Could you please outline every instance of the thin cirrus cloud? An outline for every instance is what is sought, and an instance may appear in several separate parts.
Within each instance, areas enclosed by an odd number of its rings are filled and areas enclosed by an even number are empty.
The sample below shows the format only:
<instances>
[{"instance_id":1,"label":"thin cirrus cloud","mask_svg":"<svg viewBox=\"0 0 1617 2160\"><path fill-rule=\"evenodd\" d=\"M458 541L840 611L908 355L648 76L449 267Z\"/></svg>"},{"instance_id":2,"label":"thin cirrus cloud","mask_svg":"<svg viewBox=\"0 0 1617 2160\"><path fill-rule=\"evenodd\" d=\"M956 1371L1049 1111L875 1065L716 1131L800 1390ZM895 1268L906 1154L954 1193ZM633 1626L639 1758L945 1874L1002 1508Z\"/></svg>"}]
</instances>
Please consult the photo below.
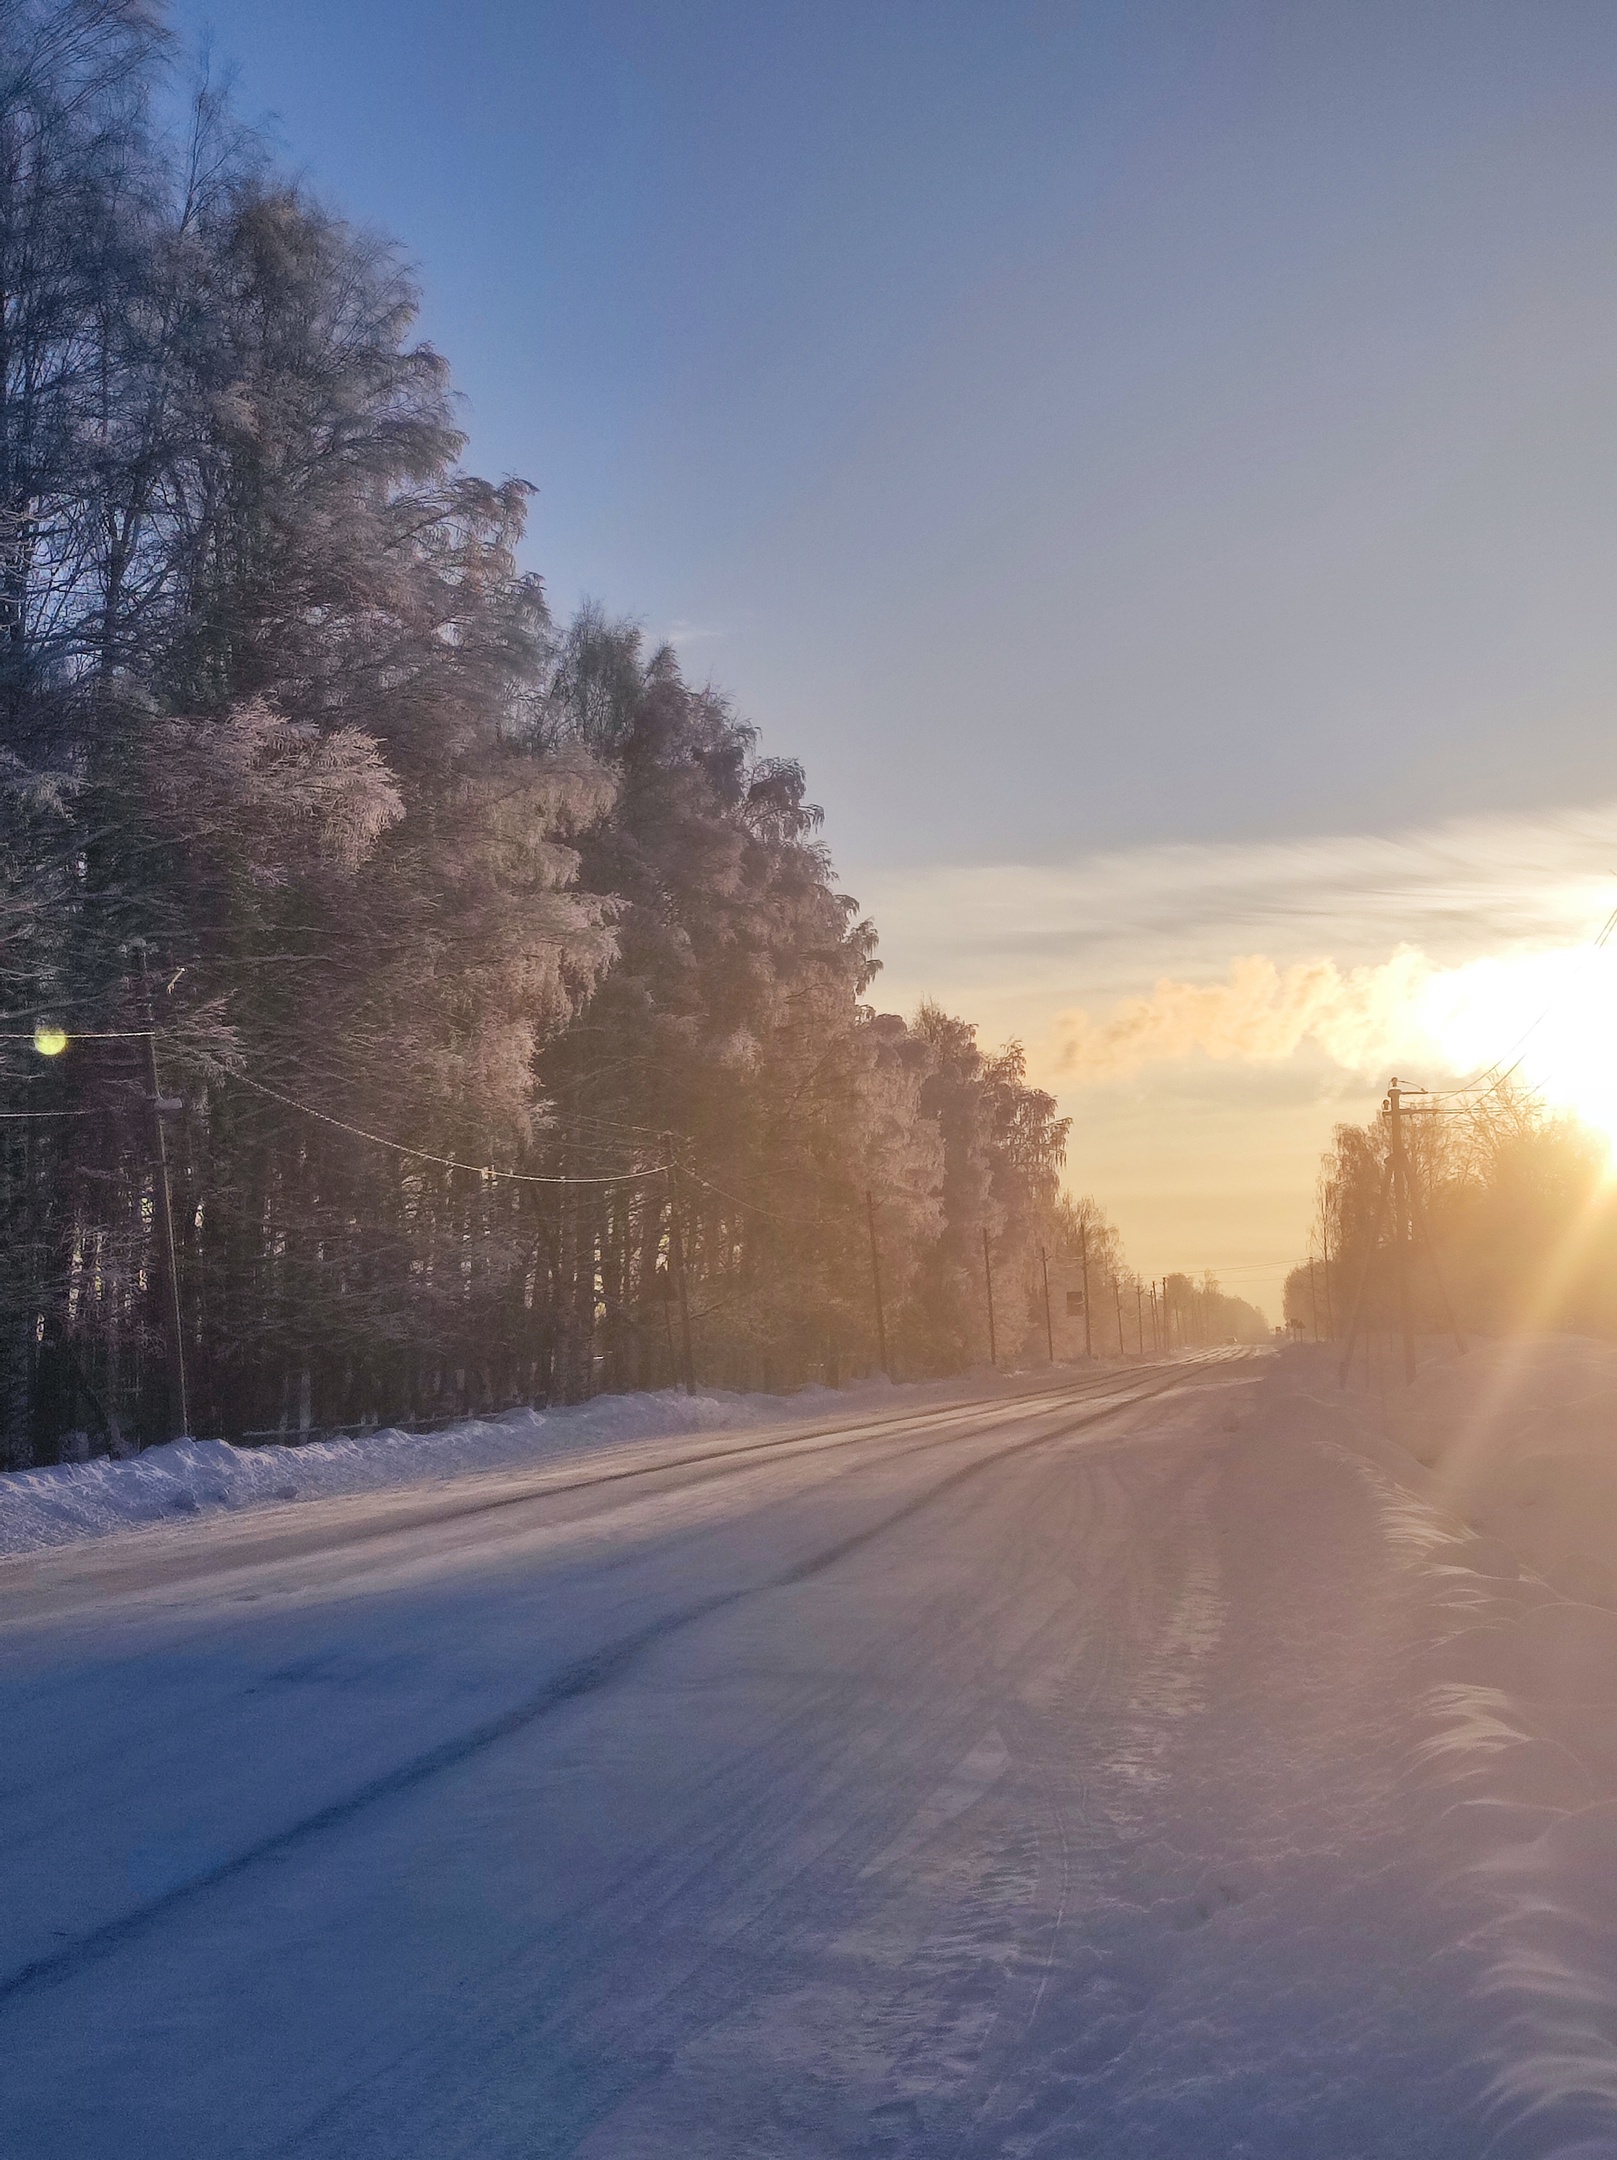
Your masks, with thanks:
<instances>
[{"instance_id":1,"label":"thin cirrus cloud","mask_svg":"<svg viewBox=\"0 0 1617 2160\"><path fill-rule=\"evenodd\" d=\"M882 1001L906 1006L925 994L953 1000L980 1018L987 1038L1025 1032L1038 1062L1053 1079L1106 1082L1149 1063L1203 1054L1251 1062L1284 1059L1310 1043L1339 1065L1366 1070L1413 1038L1436 979L1490 955L1571 945L1590 937L1617 901L1617 801L1549 813L1460 819L1392 835L1344 835L1253 844L1164 845L1086 857L1066 865L998 865L934 869L865 881L864 894L882 931Z\"/></svg>"},{"instance_id":2,"label":"thin cirrus cloud","mask_svg":"<svg viewBox=\"0 0 1617 2160\"><path fill-rule=\"evenodd\" d=\"M1023 1039L1032 1073L1073 1119L1067 1170L1074 1189L1095 1193L1123 1227L1132 1263L1146 1272L1211 1266L1277 1314L1284 1271L1306 1246L1318 1162L1336 1120L1370 1117L1389 1073L1441 1086L1510 1056L1524 1034L1545 1054L1557 1048L1555 1027L1537 1023L1557 984L1554 957L1590 941L1617 902L1617 800L1547 813L1455 819L1390 834L1343 834L1255 843L1175 844L1079 855L1064 863L1007 863L849 876L849 882L880 928L885 969L871 993L887 1008L908 1011L926 995L978 1022L984 1044ZM1582 1040L1560 1042L1569 1068L1586 1082L1598 1062ZM1560 1029L1603 999L1561 995ZM1617 1103L1572 1100L1617 1133ZM1617 1013L1617 979L1603 1003Z\"/></svg>"}]
</instances>

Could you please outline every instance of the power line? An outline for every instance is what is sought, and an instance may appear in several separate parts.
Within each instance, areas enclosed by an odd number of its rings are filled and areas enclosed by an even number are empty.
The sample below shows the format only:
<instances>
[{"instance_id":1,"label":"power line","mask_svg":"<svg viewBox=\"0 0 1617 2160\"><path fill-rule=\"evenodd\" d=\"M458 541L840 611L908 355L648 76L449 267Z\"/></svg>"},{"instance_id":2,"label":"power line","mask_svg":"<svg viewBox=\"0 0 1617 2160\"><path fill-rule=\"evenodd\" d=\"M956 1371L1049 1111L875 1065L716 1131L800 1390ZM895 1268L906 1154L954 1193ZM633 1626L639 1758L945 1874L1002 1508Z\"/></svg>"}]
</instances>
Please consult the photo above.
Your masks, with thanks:
<instances>
[{"instance_id":1,"label":"power line","mask_svg":"<svg viewBox=\"0 0 1617 2160\"><path fill-rule=\"evenodd\" d=\"M1526 1045L1536 1031L1563 1000L1566 994L1564 989L1554 996L1504 1055L1512 1060L1502 1073L1497 1069L1504 1060L1496 1060L1472 1081L1451 1089L1421 1091L1446 1097L1475 1095L1476 1101L1467 1107L1474 1107L1506 1084L1522 1063ZM1588 949L1592 951L1604 948L1617 930L1617 907L1608 916ZM1482 1084L1491 1072L1498 1074L1485 1088Z\"/></svg>"},{"instance_id":2,"label":"power line","mask_svg":"<svg viewBox=\"0 0 1617 2160\"><path fill-rule=\"evenodd\" d=\"M667 1172L671 1165L662 1162L639 1170L607 1175L575 1177L518 1172L444 1156L382 1136L317 1109L236 1071L228 1077L249 1089L317 1121L406 1158L517 1183L542 1186L594 1186L643 1182Z\"/></svg>"},{"instance_id":3,"label":"power line","mask_svg":"<svg viewBox=\"0 0 1617 2160\"><path fill-rule=\"evenodd\" d=\"M228 1078L307 1117L405 1157L518 1183L546 1186L596 1186L642 1182L666 1172L670 1166L662 1162L634 1172L572 1176L523 1173L453 1158L398 1142L308 1105L239 1071L229 1071ZM173 1031L146 1029L72 1030L70 1041L168 1041L176 1039ZM651 1129L584 1116L561 1120L561 1124L592 1128L599 1135L653 1138ZM0 1113L0 1118L15 1119L95 1115L91 1110L27 1113ZM35 1042L36 1032L0 1031L0 1042Z\"/></svg>"},{"instance_id":4,"label":"power line","mask_svg":"<svg viewBox=\"0 0 1617 2160\"><path fill-rule=\"evenodd\" d=\"M786 1227L800 1227L811 1228L820 1226L817 1217L799 1214L784 1214L726 1190L693 1170L689 1173L693 1182L743 1208Z\"/></svg>"},{"instance_id":5,"label":"power line","mask_svg":"<svg viewBox=\"0 0 1617 2160\"><path fill-rule=\"evenodd\" d=\"M30 1121L93 1116L104 1117L106 1113L99 1109L81 1109L26 1112L0 1112L0 1121Z\"/></svg>"}]
</instances>

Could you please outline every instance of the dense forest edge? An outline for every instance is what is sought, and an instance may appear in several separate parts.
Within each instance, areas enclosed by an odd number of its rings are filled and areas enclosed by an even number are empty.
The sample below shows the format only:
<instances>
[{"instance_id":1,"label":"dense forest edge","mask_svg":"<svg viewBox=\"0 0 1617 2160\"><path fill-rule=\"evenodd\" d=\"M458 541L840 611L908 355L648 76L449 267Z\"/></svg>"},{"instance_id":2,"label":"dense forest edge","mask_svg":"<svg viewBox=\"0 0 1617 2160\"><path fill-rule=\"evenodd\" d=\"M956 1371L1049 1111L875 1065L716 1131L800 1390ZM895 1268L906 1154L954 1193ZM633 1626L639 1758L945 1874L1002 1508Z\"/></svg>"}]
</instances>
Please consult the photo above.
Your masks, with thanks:
<instances>
[{"instance_id":1,"label":"dense forest edge","mask_svg":"<svg viewBox=\"0 0 1617 2160\"><path fill-rule=\"evenodd\" d=\"M8 0L0 10L0 1045L0 1466L127 1450L181 1432L295 1436L676 1383L779 1389L873 1372L940 1374L986 1359L1149 1348L1152 1321L1111 1224L1060 1189L1068 1127L1014 1045L986 1051L967 1022L929 1005L907 1019L875 1009L876 932L837 884L800 765L769 755L717 689L688 681L673 650L592 606L560 625L518 559L530 489L469 474L446 362L413 336L418 294L397 250L322 206L205 80L175 124L182 65L157 12L132 0ZM1252 1331L1250 1307L1182 1284L1178 1340Z\"/></svg>"}]
</instances>

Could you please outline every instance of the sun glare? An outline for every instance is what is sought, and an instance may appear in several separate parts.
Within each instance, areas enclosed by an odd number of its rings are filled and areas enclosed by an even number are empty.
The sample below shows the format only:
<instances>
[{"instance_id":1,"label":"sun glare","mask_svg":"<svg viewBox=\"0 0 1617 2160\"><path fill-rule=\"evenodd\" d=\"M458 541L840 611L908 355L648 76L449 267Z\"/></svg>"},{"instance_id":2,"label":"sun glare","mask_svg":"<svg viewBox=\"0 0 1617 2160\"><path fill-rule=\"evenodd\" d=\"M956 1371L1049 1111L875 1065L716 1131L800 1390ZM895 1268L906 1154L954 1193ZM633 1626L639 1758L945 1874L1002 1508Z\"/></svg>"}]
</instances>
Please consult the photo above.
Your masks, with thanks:
<instances>
[{"instance_id":1,"label":"sun glare","mask_svg":"<svg viewBox=\"0 0 1617 2160\"><path fill-rule=\"evenodd\" d=\"M1519 1056L1518 1078L1553 1107L1572 1112L1617 1148L1617 949L1587 946L1556 951L1510 955L1478 961L1432 977L1421 993L1421 1021L1438 1052L1454 1072L1467 1074L1513 1063Z\"/></svg>"}]
</instances>

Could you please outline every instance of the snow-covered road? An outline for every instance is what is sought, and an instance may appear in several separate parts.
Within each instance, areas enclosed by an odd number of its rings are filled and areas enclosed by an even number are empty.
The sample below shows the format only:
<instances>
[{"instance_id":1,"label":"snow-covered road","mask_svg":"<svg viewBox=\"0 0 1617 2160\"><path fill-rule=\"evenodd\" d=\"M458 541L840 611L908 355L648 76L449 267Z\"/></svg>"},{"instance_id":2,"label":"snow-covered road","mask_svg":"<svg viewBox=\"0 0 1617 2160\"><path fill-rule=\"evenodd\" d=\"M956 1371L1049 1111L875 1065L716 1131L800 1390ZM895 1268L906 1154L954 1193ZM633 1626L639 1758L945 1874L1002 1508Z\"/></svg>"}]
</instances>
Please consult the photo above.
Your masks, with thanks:
<instances>
[{"instance_id":1,"label":"snow-covered road","mask_svg":"<svg viewBox=\"0 0 1617 2160\"><path fill-rule=\"evenodd\" d=\"M1529 2118L1499 2097L1539 2041L1498 1979L1522 1896L1497 1871L1565 1810L1561 1796L1516 1790L1540 1755L1477 1733L1484 1696L1451 1647L1530 1618L1548 1598L1404 1500L1310 1423L1267 1359L1233 1355L805 1426L640 1443L609 1458L144 1530L1 1565L0 2148L11 2160L587 2156L1260 2156L1272 2160L1546 2155L1606 2129L1589 2077Z\"/></svg>"}]
</instances>

